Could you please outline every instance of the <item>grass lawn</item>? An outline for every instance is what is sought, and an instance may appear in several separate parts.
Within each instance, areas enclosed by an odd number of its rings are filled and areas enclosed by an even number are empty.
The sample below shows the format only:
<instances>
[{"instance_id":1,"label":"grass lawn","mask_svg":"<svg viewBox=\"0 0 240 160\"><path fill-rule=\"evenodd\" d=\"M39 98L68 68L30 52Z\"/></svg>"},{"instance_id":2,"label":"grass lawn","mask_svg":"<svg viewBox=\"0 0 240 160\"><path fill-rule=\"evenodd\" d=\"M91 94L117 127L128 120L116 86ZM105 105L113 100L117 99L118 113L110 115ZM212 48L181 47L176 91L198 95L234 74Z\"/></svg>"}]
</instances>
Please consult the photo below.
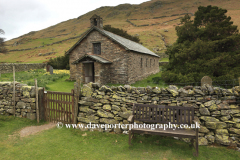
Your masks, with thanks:
<instances>
[{"instance_id":1,"label":"grass lawn","mask_svg":"<svg viewBox=\"0 0 240 160\"><path fill-rule=\"evenodd\" d=\"M159 61L162 62L169 62L169 58L163 58Z\"/></svg>"},{"instance_id":2,"label":"grass lawn","mask_svg":"<svg viewBox=\"0 0 240 160\"><path fill-rule=\"evenodd\" d=\"M164 159L174 159L178 160L193 159L202 159L235 160L240 158L240 152L225 147L203 146L199 146L199 157L197 158L192 155L194 149L189 147L188 144L182 141L176 140L170 137L155 136L143 135L145 136L138 135L132 140L133 145L129 148L128 143L128 135L121 134L103 133L95 131L94 132L86 131L85 132L75 129L67 129L64 127L60 129L55 128L41 132L35 135L31 135L27 137L21 138L18 136L7 136L13 134L20 129L28 125L37 125L36 121L32 121L27 119L4 116L0 115L0 151L1 159L112 159Z\"/></svg>"},{"instance_id":3,"label":"grass lawn","mask_svg":"<svg viewBox=\"0 0 240 160\"><path fill-rule=\"evenodd\" d=\"M65 80L69 78L69 75L63 77L62 78L57 80L53 83L48 84L47 86L49 91L54 91L67 92L71 92L72 89L74 89L74 82L76 81L67 81Z\"/></svg>"}]
</instances>

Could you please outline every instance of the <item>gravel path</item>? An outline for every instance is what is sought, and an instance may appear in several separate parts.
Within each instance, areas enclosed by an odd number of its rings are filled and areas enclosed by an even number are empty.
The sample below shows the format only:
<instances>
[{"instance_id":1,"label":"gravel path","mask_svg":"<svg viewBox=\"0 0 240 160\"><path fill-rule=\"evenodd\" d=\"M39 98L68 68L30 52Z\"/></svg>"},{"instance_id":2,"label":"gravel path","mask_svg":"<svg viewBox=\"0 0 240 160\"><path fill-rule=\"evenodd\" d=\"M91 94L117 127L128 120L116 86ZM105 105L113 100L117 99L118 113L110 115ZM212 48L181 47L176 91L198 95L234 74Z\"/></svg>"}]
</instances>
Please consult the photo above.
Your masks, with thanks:
<instances>
[{"instance_id":1,"label":"gravel path","mask_svg":"<svg viewBox=\"0 0 240 160\"><path fill-rule=\"evenodd\" d=\"M20 135L20 137L25 137L29 135L35 134L44 130L46 130L56 127L56 124L54 123L47 123L49 124L45 124L40 126L32 126L23 128L19 133Z\"/></svg>"}]
</instances>

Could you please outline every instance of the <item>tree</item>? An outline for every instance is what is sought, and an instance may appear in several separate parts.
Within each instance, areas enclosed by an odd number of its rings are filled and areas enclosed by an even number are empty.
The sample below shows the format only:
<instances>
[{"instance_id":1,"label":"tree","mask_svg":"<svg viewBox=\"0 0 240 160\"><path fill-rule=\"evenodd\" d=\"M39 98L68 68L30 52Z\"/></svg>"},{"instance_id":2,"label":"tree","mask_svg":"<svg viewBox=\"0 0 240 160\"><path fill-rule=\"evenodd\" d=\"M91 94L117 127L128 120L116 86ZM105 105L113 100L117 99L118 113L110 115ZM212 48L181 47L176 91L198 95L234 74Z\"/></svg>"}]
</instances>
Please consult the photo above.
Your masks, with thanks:
<instances>
[{"instance_id":1,"label":"tree","mask_svg":"<svg viewBox=\"0 0 240 160\"><path fill-rule=\"evenodd\" d=\"M50 65L54 68L57 69L70 69L69 62L69 55L67 54L63 55L65 56L60 56L53 59L51 58L48 63Z\"/></svg>"},{"instance_id":2,"label":"tree","mask_svg":"<svg viewBox=\"0 0 240 160\"><path fill-rule=\"evenodd\" d=\"M7 50L5 46L4 39L6 38L0 37L0 53L7 53ZM4 34L5 33L1 28L0 30L0 34Z\"/></svg>"},{"instance_id":3,"label":"tree","mask_svg":"<svg viewBox=\"0 0 240 160\"><path fill-rule=\"evenodd\" d=\"M135 36L133 36L127 33L128 32L122 29L116 28L115 28L110 25L106 25L102 28L105 30L113 33L125 38L135 42L140 43L140 41L139 37Z\"/></svg>"},{"instance_id":4,"label":"tree","mask_svg":"<svg viewBox=\"0 0 240 160\"><path fill-rule=\"evenodd\" d=\"M208 6L206 7L200 6L195 14L194 20L188 15L181 19L182 25L175 28L177 33L178 39L173 45L168 47L166 52L169 56L169 65L166 66L162 74L162 78L167 82L199 82L203 76L207 75L213 78L213 80L221 80L232 79L236 78L240 76L240 34L238 33L237 26L233 25L234 22L230 21L232 17L226 16L227 10L219 8L215 6Z\"/></svg>"}]
</instances>

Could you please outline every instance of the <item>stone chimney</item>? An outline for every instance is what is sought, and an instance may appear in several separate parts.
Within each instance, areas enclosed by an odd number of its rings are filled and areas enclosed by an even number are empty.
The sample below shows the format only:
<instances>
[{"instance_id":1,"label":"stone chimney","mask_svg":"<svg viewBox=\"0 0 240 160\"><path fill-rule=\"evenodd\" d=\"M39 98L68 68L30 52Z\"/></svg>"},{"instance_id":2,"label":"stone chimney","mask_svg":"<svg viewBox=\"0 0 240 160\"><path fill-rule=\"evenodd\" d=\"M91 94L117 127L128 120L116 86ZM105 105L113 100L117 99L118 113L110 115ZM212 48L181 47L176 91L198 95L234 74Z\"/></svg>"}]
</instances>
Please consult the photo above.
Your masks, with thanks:
<instances>
[{"instance_id":1,"label":"stone chimney","mask_svg":"<svg viewBox=\"0 0 240 160\"><path fill-rule=\"evenodd\" d=\"M91 27L94 26L101 28L103 28L103 21L101 17L95 14L90 18L90 23Z\"/></svg>"}]
</instances>

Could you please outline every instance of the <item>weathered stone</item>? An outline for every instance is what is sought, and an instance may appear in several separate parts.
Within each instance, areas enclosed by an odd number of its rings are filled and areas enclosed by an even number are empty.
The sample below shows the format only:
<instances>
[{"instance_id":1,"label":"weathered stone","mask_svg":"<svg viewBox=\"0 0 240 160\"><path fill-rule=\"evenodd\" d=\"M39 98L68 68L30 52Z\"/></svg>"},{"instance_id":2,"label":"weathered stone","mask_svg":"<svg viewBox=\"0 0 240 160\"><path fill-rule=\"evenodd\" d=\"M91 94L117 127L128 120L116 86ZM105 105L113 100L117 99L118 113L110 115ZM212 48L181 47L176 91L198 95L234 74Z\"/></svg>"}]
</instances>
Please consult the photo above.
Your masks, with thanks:
<instances>
[{"instance_id":1,"label":"weathered stone","mask_svg":"<svg viewBox=\"0 0 240 160\"><path fill-rule=\"evenodd\" d=\"M202 133L208 133L210 131L204 126L200 126L199 132Z\"/></svg>"},{"instance_id":2,"label":"weathered stone","mask_svg":"<svg viewBox=\"0 0 240 160\"><path fill-rule=\"evenodd\" d=\"M166 88L174 97L178 95L180 93L176 90L178 90L177 86L172 85L168 85L170 86Z\"/></svg>"},{"instance_id":3,"label":"weathered stone","mask_svg":"<svg viewBox=\"0 0 240 160\"><path fill-rule=\"evenodd\" d=\"M219 135L224 135L228 136L229 134L227 129L216 129L215 133Z\"/></svg>"},{"instance_id":4,"label":"weathered stone","mask_svg":"<svg viewBox=\"0 0 240 160\"><path fill-rule=\"evenodd\" d=\"M152 91L153 93L160 94L161 92L161 88L155 87Z\"/></svg>"},{"instance_id":5,"label":"weathered stone","mask_svg":"<svg viewBox=\"0 0 240 160\"><path fill-rule=\"evenodd\" d=\"M112 118L114 117L114 115L101 109L100 108L97 112L97 113L100 117L104 117L109 118L107 117Z\"/></svg>"},{"instance_id":6,"label":"weathered stone","mask_svg":"<svg viewBox=\"0 0 240 160\"><path fill-rule=\"evenodd\" d=\"M123 118L128 119L129 116L132 115L132 111L129 111L125 112L120 112L117 114Z\"/></svg>"},{"instance_id":7,"label":"weathered stone","mask_svg":"<svg viewBox=\"0 0 240 160\"><path fill-rule=\"evenodd\" d=\"M240 135L240 129L234 128L230 128L228 129L229 133L237 134Z\"/></svg>"},{"instance_id":8,"label":"weathered stone","mask_svg":"<svg viewBox=\"0 0 240 160\"><path fill-rule=\"evenodd\" d=\"M204 76L201 80L201 86L208 86L206 85L211 86L212 86L212 79L208 76Z\"/></svg>"},{"instance_id":9,"label":"weathered stone","mask_svg":"<svg viewBox=\"0 0 240 160\"><path fill-rule=\"evenodd\" d=\"M16 108L21 108L22 109L26 108L26 103L22 102L18 102Z\"/></svg>"},{"instance_id":10,"label":"weathered stone","mask_svg":"<svg viewBox=\"0 0 240 160\"><path fill-rule=\"evenodd\" d=\"M27 117L28 119L35 120L36 118L36 113L27 113Z\"/></svg>"},{"instance_id":11,"label":"weathered stone","mask_svg":"<svg viewBox=\"0 0 240 160\"><path fill-rule=\"evenodd\" d=\"M222 121L227 121L232 117L229 115L227 116L223 116L219 119Z\"/></svg>"},{"instance_id":12,"label":"weathered stone","mask_svg":"<svg viewBox=\"0 0 240 160\"><path fill-rule=\"evenodd\" d=\"M208 142L206 138L202 137L198 137L198 141L199 145L208 145Z\"/></svg>"},{"instance_id":13,"label":"weathered stone","mask_svg":"<svg viewBox=\"0 0 240 160\"><path fill-rule=\"evenodd\" d=\"M222 129L227 128L227 124L223 122L205 122L205 126L209 129Z\"/></svg>"},{"instance_id":14,"label":"weathered stone","mask_svg":"<svg viewBox=\"0 0 240 160\"><path fill-rule=\"evenodd\" d=\"M152 101L159 101L159 98L158 97L154 97L153 96Z\"/></svg>"},{"instance_id":15,"label":"weathered stone","mask_svg":"<svg viewBox=\"0 0 240 160\"><path fill-rule=\"evenodd\" d=\"M207 102L206 103L205 101L204 106L208 107L216 103L214 102L216 101L212 100Z\"/></svg>"},{"instance_id":16,"label":"weathered stone","mask_svg":"<svg viewBox=\"0 0 240 160\"><path fill-rule=\"evenodd\" d=\"M230 112L230 114L236 114L240 113L240 109L231 109Z\"/></svg>"},{"instance_id":17,"label":"weathered stone","mask_svg":"<svg viewBox=\"0 0 240 160\"><path fill-rule=\"evenodd\" d=\"M91 109L88 107L79 107L79 111L84 112L90 114L92 114L96 112L96 111Z\"/></svg>"},{"instance_id":18,"label":"weathered stone","mask_svg":"<svg viewBox=\"0 0 240 160\"><path fill-rule=\"evenodd\" d=\"M228 104L220 103L222 104L217 105L219 111L220 110L226 110L230 108Z\"/></svg>"},{"instance_id":19,"label":"weathered stone","mask_svg":"<svg viewBox=\"0 0 240 160\"><path fill-rule=\"evenodd\" d=\"M207 122L218 122L219 120L213 117L207 116L202 116L199 118Z\"/></svg>"},{"instance_id":20,"label":"weathered stone","mask_svg":"<svg viewBox=\"0 0 240 160\"><path fill-rule=\"evenodd\" d=\"M100 103L106 104L111 103L106 99L102 99L101 98Z\"/></svg>"},{"instance_id":21,"label":"weathered stone","mask_svg":"<svg viewBox=\"0 0 240 160\"><path fill-rule=\"evenodd\" d=\"M229 108L232 109L238 109L239 108L238 105L230 105Z\"/></svg>"},{"instance_id":22,"label":"weathered stone","mask_svg":"<svg viewBox=\"0 0 240 160\"><path fill-rule=\"evenodd\" d=\"M208 109L211 111L216 111L218 108L216 104L212 104Z\"/></svg>"},{"instance_id":23,"label":"weathered stone","mask_svg":"<svg viewBox=\"0 0 240 160\"><path fill-rule=\"evenodd\" d=\"M215 142L215 137L211 135L206 135L206 137L209 143L211 144Z\"/></svg>"},{"instance_id":24,"label":"weathered stone","mask_svg":"<svg viewBox=\"0 0 240 160\"><path fill-rule=\"evenodd\" d=\"M119 121L118 121L114 119L101 118L100 121L101 123L110 124L119 124Z\"/></svg>"},{"instance_id":25,"label":"weathered stone","mask_svg":"<svg viewBox=\"0 0 240 160\"><path fill-rule=\"evenodd\" d=\"M222 113L219 111L215 111L211 112L211 115L220 115Z\"/></svg>"},{"instance_id":26,"label":"weathered stone","mask_svg":"<svg viewBox=\"0 0 240 160\"><path fill-rule=\"evenodd\" d=\"M78 117L78 120L79 122L90 123L98 124L99 123L99 119L98 121L95 116L91 116L87 117L86 118L84 117Z\"/></svg>"},{"instance_id":27,"label":"weathered stone","mask_svg":"<svg viewBox=\"0 0 240 160\"><path fill-rule=\"evenodd\" d=\"M233 121L239 123L240 123L240 118L237 118L233 117Z\"/></svg>"},{"instance_id":28,"label":"weathered stone","mask_svg":"<svg viewBox=\"0 0 240 160\"><path fill-rule=\"evenodd\" d=\"M120 121L124 119L121 117L114 117L115 120Z\"/></svg>"},{"instance_id":29,"label":"weathered stone","mask_svg":"<svg viewBox=\"0 0 240 160\"><path fill-rule=\"evenodd\" d=\"M121 99L121 97L120 97L115 94L111 97L114 99Z\"/></svg>"},{"instance_id":30,"label":"weathered stone","mask_svg":"<svg viewBox=\"0 0 240 160\"><path fill-rule=\"evenodd\" d=\"M85 97L90 97L91 96L93 92L92 88L85 84L84 84L82 88L82 95Z\"/></svg>"},{"instance_id":31,"label":"weathered stone","mask_svg":"<svg viewBox=\"0 0 240 160\"><path fill-rule=\"evenodd\" d=\"M216 143L218 143L224 145L230 145L231 141L229 140L229 136L221 135L215 135L215 139Z\"/></svg>"},{"instance_id":32,"label":"weathered stone","mask_svg":"<svg viewBox=\"0 0 240 160\"><path fill-rule=\"evenodd\" d=\"M112 105L112 110L121 111L120 107L119 107L116 105Z\"/></svg>"},{"instance_id":33,"label":"weathered stone","mask_svg":"<svg viewBox=\"0 0 240 160\"><path fill-rule=\"evenodd\" d=\"M235 128L239 128L240 130L240 123L236 123L233 125Z\"/></svg>"},{"instance_id":34,"label":"weathered stone","mask_svg":"<svg viewBox=\"0 0 240 160\"><path fill-rule=\"evenodd\" d=\"M111 110L111 106L109 105L104 105L103 108L105 110Z\"/></svg>"},{"instance_id":35,"label":"weathered stone","mask_svg":"<svg viewBox=\"0 0 240 160\"><path fill-rule=\"evenodd\" d=\"M231 111L232 110L221 110L221 115L229 115Z\"/></svg>"},{"instance_id":36,"label":"weathered stone","mask_svg":"<svg viewBox=\"0 0 240 160\"><path fill-rule=\"evenodd\" d=\"M208 109L206 108L200 108L199 110L201 115L210 115L210 113Z\"/></svg>"},{"instance_id":37,"label":"weathered stone","mask_svg":"<svg viewBox=\"0 0 240 160\"><path fill-rule=\"evenodd\" d=\"M91 102L81 100L80 102L79 100L79 104L86 106L90 106L94 104Z\"/></svg>"}]
</instances>

